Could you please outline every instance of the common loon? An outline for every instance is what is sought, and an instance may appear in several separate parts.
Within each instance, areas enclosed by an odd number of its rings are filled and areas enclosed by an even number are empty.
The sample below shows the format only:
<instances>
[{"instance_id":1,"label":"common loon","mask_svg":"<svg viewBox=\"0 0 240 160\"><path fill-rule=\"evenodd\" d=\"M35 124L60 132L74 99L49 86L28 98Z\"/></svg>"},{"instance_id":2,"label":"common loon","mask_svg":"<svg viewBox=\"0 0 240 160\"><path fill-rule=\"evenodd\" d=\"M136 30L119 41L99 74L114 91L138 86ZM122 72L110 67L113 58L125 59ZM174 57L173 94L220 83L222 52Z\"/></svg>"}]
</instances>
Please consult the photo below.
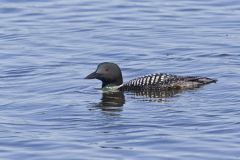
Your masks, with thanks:
<instances>
[{"instance_id":1,"label":"common loon","mask_svg":"<svg viewBox=\"0 0 240 160\"><path fill-rule=\"evenodd\" d=\"M125 83L123 83L122 73L121 70L117 64L109 62L104 62L99 64L95 72L92 73L85 77L85 79L97 79L102 81L102 88L116 88L121 91L147 90L157 90L162 91L160 90L183 89L191 89L199 87L199 86L211 83L214 83L218 80L207 78L208 77L192 76L179 76L171 74L163 73L159 73L146 75L141 77L138 77L129 81Z\"/></svg>"}]
</instances>

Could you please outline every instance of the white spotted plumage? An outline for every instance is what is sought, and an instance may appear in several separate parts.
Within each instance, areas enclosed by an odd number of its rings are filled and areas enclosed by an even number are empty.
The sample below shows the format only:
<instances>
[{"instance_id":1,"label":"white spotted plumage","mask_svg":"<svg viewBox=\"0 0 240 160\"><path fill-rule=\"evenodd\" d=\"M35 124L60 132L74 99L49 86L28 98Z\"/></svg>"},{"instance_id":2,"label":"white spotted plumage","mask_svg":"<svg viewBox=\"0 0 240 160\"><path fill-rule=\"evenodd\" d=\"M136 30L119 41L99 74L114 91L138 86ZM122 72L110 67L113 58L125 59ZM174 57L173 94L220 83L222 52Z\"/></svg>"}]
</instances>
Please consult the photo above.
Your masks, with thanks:
<instances>
[{"instance_id":1,"label":"white spotted plumage","mask_svg":"<svg viewBox=\"0 0 240 160\"><path fill-rule=\"evenodd\" d=\"M160 85L165 85L163 84L171 82L167 80L171 79L176 77L175 76L170 74L163 74L159 73L161 74L152 74L136 78L132 80L131 80L127 83L124 85L131 87L139 87L143 86Z\"/></svg>"},{"instance_id":2,"label":"white spotted plumage","mask_svg":"<svg viewBox=\"0 0 240 160\"><path fill-rule=\"evenodd\" d=\"M155 83L154 81L155 85L157 83L159 79L159 75L157 75L155 79Z\"/></svg>"},{"instance_id":3,"label":"white spotted plumage","mask_svg":"<svg viewBox=\"0 0 240 160\"><path fill-rule=\"evenodd\" d=\"M134 81L134 86L137 86L137 80Z\"/></svg>"},{"instance_id":4,"label":"white spotted plumage","mask_svg":"<svg viewBox=\"0 0 240 160\"><path fill-rule=\"evenodd\" d=\"M145 85L146 81L147 78L145 76L143 79L143 85Z\"/></svg>"},{"instance_id":5,"label":"white spotted plumage","mask_svg":"<svg viewBox=\"0 0 240 160\"><path fill-rule=\"evenodd\" d=\"M143 85L143 77L141 77L140 80L140 86Z\"/></svg>"},{"instance_id":6,"label":"white spotted plumage","mask_svg":"<svg viewBox=\"0 0 240 160\"><path fill-rule=\"evenodd\" d=\"M162 75L161 77L161 81L164 81L165 75Z\"/></svg>"},{"instance_id":7,"label":"white spotted plumage","mask_svg":"<svg viewBox=\"0 0 240 160\"><path fill-rule=\"evenodd\" d=\"M131 83L131 85L134 85L134 80L132 80Z\"/></svg>"},{"instance_id":8,"label":"white spotted plumage","mask_svg":"<svg viewBox=\"0 0 240 160\"><path fill-rule=\"evenodd\" d=\"M150 77L147 77L147 85L149 85L150 79L152 77L148 76Z\"/></svg>"},{"instance_id":9,"label":"white spotted plumage","mask_svg":"<svg viewBox=\"0 0 240 160\"><path fill-rule=\"evenodd\" d=\"M138 79L137 82L137 86L140 86L140 80L142 79Z\"/></svg>"},{"instance_id":10,"label":"white spotted plumage","mask_svg":"<svg viewBox=\"0 0 240 160\"><path fill-rule=\"evenodd\" d=\"M155 83L154 82L156 76L154 75L153 74L151 81L151 85Z\"/></svg>"}]
</instances>

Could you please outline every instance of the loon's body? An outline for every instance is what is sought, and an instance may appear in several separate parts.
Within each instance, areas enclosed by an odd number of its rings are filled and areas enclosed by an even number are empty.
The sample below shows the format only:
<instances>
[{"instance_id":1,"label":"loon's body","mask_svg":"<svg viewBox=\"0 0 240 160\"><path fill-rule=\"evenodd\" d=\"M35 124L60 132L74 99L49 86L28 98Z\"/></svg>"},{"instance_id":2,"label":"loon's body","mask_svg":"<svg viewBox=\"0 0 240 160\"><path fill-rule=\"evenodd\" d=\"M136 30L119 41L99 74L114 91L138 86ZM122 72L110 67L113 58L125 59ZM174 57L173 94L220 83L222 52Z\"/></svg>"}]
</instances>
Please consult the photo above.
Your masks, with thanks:
<instances>
[{"instance_id":1,"label":"loon's body","mask_svg":"<svg viewBox=\"0 0 240 160\"><path fill-rule=\"evenodd\" d=\"M136 78L125 83L123 83L123 80L121 71L118 65L113 63L108 62L104 62L99 64L96 71L90 74L85 78L88 79L98 79L102 81L102 88L117 88L117 89L122 91L141 90L157 90L162 91L160 90L179 89L190 89L198 87L202 85L208 84L210 83L214 83L218 80L207 78L208 77L192 76L179 76L171 74L164 73L160 73L152 74Z\"/></svg>"}]
</instances>

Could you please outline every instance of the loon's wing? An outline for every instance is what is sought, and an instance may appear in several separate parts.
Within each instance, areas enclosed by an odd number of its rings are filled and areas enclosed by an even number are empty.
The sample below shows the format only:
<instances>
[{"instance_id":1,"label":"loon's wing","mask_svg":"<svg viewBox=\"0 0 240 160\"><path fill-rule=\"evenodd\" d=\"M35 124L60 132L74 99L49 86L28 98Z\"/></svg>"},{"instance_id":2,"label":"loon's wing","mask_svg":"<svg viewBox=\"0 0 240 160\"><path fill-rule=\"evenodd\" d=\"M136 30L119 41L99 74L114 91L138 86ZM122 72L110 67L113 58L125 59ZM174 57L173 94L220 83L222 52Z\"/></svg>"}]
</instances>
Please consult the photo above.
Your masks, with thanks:
<instances>
[{"instance_id":1,"label":"loon's wing","mask_svg":"<svg viewBox=\"0 0 240 160\"><path fill-rule=\"evenodd\" d=\"M198 87L205 84L216 82L217 81L206 77L190 76L179 76L171 74L162 73L158 73L156 74L152 74L140 77L134 79L129 81L122 86L121 89L126 90L141 89L139 90L150 89L158 90L161 89L180 89L193 88Z\"/></svg>"},{"instance_id":2,"label":"loon's wing","mask_svg":"<svg viewBox=\"0 0 240 160\"><path fill-rule=\"evenodd\" d=\"M162 86L167 85L172 81L179 79L179 77L175 75L169 74L159 73L155 73L157 74L144 75L146 76L139 77L129 81L126 83L125 83L123 87L128 88L144 88L148 87L149 88L151 86L155 86L155 87L160 85Z\"/></svg>"}]
</instances>

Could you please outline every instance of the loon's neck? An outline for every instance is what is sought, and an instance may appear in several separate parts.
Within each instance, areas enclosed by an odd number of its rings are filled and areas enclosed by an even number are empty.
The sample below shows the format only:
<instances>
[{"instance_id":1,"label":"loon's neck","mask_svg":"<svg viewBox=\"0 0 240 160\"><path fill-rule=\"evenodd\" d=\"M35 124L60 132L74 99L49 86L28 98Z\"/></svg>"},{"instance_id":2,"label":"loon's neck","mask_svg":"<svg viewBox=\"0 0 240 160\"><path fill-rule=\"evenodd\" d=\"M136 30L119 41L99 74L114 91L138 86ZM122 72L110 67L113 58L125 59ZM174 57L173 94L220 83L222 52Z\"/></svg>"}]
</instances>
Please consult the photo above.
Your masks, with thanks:
<instances>
[{"instance_id":1,"label":"loon's neck","mask_svg":"<svg viewBox=\"0 0 240 160\"><path fill-rule=\"evenodd\" d=\"M118 79L114 81L102 80L102 88L115 86L119 86L123 84L123 80L121 76L119 79L118 77Z\"/></svg>"},{"instance_id":2,"label":"loon's neck","mask_svg":"<svg viewBox=\"0 0 240 160\"><path fill-rule=\"evenodd\" d=\"M110 84L108 85L107 85L103 87L102 88L103 91L106 92L110 92L108 91L112 92L119 91L119 89L124 85L122 84L120 85Z\"/></svg>"}]
</instances>

